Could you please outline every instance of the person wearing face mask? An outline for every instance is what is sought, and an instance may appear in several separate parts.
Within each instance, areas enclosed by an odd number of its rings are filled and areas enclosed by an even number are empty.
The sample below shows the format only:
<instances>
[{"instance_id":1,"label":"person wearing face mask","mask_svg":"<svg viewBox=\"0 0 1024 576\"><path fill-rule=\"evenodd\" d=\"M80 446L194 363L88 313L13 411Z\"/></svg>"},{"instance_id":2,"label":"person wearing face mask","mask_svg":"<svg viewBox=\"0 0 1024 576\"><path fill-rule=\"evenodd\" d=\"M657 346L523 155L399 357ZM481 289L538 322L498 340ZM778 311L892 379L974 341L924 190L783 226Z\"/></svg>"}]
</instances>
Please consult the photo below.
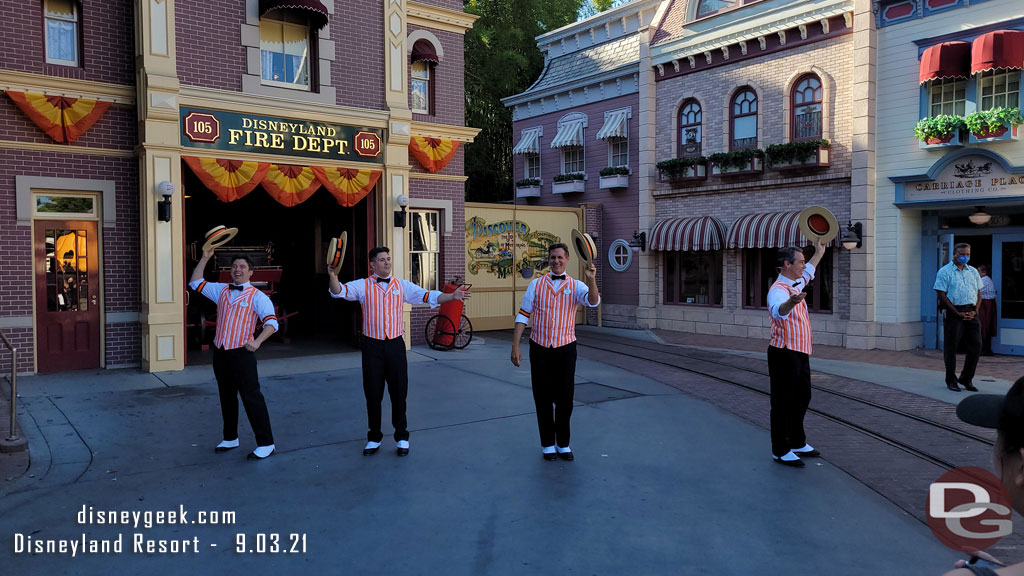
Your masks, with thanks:
<instances>
[{"instance_id":1,"label":"person wearing face mask","mask_svg":"<svg viewBox=\"0 0 1024 576\"><path fill-rule=\"evenodd\" d=\"M965 243L957 243L955 247L952 261L938 270L934 286L940 306L944 312L943 332L944 344L945 381L949 390L959 392L961 384L967 391L978 391L973 382L982 344L980 323L977 314L977 308L982 299L981 292L983 286L980 274L975 268L969 265L971 246ZM966 356L960 376L956 377L956 350L962 338L966 345Z\"/></svg>"},{"instance_id":2,"label":"person wearing face mask","mask_svg":"<svg viewBox=\"0 0 1024 576\"><path fill-rule=\"evenodd\" d=\"M973 395L960 402L956 410L959 419L970 424L997 430L997 437L993 449L994 471L1006 488L1012 508L1019 513L1024 513L1024 378L1019 378L1005 395L983 394ZM976 552L972 554L983 561L969 564L962 559L955 564L959 569L948 572L943 576L1024 576L1024 563L1005 566L993 557L983 552Z\"/></svg>"},{"instance_id":3,"label":"person wearing face mask","mask_svg":"<svg viewBox=\"0 0 1024 576\"><path fill-rule=\"evenodd\" d=\"M470 296L470 291L460 286L454 293L444 294L435 290L426 290L406 280L393 277L391 256L388 247L375 247L369 253L371 277L341 284L333 268L328 269L330 297L360 302L363 320L361 344L362 358L363 385L368 417L368 441L363 450L364 457L378 452L383 436L381 429L381 407L386 384L392 406L392 420L397 455L408 456L410 447L406 413L406 404L408 388L408 372L404 333L403 304L428 304L433 309L445 302L453 300L463 301Z\"/></svg>"}]
</instances>

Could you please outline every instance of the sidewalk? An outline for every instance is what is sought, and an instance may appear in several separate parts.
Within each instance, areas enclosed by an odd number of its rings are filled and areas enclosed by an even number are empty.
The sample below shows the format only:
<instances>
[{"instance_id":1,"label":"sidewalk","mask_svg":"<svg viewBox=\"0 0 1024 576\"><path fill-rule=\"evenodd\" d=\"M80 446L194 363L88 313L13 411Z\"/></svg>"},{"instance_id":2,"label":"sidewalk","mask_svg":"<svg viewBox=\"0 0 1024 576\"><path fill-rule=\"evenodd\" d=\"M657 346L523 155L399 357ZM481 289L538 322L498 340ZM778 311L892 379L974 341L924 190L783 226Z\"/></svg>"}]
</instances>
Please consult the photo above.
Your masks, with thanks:
<instances>
[{"instance_id":1,"label":"sidewalk","mask_svg":"<svg viewBox=\"0 0 1024 576\"><path fill-rule=\"evenodd\" d=\"M371 458L359 455L366 436L359 353L260 361L261 378L279 451L263 463L244 460L253 438L242 418L242 449L220 455L212 453L221 428L216 388L209 366L159 374L119 371L20 379L22 420L33 457L29 475L0 483L0 513L10 542L20 533L36 540L124 538L123 554L19 554L15 545L0 546L0 564L12 573L226 573L465 574L695 574L808 573L848 574L913 572L942 573L956 559L923 526L825 460L800 471L776 465L767 457L768 431L643 376L581 357L578 362L573 434L574 462L546 462L540 457L528 366L511 367L507 342L482 334L463 352L438 352L418 346L409 353L411 455L397 458L387 428L383 450ZM152 512L185 509L194 523L200 510L236 513L232 525L155 525L151 528L76 522L82 508L100 511ZM134 539L198 542L200 553L135 553ZM306 551L270 554L274 534L283 548L301 536Z\"/></svg>"}]
</instances>

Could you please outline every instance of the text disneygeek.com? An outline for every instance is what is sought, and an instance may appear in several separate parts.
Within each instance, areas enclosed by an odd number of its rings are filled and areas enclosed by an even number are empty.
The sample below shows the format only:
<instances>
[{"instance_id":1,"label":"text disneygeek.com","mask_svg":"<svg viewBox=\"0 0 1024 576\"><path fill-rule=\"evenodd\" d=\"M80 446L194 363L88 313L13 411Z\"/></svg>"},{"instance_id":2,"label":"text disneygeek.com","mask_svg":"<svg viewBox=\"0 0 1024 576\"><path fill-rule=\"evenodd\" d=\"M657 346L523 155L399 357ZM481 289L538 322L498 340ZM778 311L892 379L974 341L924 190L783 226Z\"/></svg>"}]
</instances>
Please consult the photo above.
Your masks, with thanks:
<instances>
[{"instance_id":1,"label":"text disneygeek.com","mask_svg":"<svg viewBox=\"0 0 1024 576\"><path fill-rule=\"evenodd\" d=\"M223 548L241 554L304 554L306 550L306 533L242 532L235 531L229 535L221 534L201 540L198 535L184 538L153 538L139 531L167 525L224 526L236 524L236 513L232 511L203 510L189 511L182 504L175 510L141 511L122 511L98 510L84 504L76 516L76 524L83 526L120 526L132 532L96 538L86 533L66 538L42 538L33 533L13 533L13 554L60 554L72 557L88 554L199 554L203 549L212 550Z\"/></svg>"}]
</instances>

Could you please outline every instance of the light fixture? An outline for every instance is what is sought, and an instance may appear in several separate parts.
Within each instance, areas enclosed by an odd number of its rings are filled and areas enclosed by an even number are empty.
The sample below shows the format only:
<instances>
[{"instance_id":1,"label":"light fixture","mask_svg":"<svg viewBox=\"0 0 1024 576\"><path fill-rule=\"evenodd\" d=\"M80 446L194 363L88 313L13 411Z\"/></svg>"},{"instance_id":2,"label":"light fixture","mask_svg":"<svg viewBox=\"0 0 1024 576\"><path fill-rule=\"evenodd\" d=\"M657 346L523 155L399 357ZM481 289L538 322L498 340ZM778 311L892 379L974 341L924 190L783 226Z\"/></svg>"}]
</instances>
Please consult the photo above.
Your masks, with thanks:
<instances>
[{"instance_id":1,"label":"light fixture","mask_svg":"<svg viewBox=\"0 0 1024 576\"><path fill-rule=\"evenodd\" d=\"M158 204L158 221L166 222L170 222L172 210L171 199L175 191L174 186L170 181L162 181L156 184L156 191L164 198Z\"/></svg>"},{"instance_id":2,"label":"light fixture","mask_svg":"<svg viewBox=\"0 0 1024 576\"><path fill-rule=\"evenodd\" d=\"M983 207L977 207L977 211L969 216L970 222L976 225L984 225L988 223L991 219L991 215L985 212L984 211Z\"/></svg>"},{"instance_id":3,"label":"light fixture","mask_svg":"<svg viewBox=\"0 0 1024 576\"><path fill-rule=\"evenodd\" d=\"M641 252L646 250L646 232L640 232L634 231L633 239L629 243L630 247L635 248L639 248Z\"/></svg>"},{"instance_id":4,"label":"light fixture","mask_svg":"<svg viewBox=\"0 0 1024 576\"><path fill-rule=\"evenodd\" d=\"M840 243L848 250L861 247L862 243L862 223L860 222L854 223L851 221L840 239Z\"/></svg>"},{"instance_id":5,"label":"light fixture","mask_svg":"<svg viewBox=\"0 0 1024 576\"><path fill-rule=\"evenodd\" d=\"M402 194L397 197L396 202L400 208L400 210L394 212L394 226L400 228L405 228L407 224L407 215L406 208L409 203L409 196Z\"/></svg>"}]
</instances>

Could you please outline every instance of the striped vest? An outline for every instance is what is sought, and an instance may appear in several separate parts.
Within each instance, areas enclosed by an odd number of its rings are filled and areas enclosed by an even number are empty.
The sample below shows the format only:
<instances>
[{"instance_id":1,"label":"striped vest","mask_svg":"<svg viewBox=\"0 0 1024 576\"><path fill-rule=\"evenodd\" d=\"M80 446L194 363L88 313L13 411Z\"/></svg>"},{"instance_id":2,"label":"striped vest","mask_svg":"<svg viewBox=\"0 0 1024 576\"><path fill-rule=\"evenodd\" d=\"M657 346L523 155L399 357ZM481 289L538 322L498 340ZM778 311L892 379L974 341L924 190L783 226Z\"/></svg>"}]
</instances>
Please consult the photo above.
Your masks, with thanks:
<instances>
[{"instance_id":1,"label":"striped vest","mask_svg":"<svg viewBox=\"0 0 1024 576\"><path fill-rule=\"evenodd\" d=\"M575 323L577 304L575 297L576 279L567 276L556 292L549 274L537 280L533 303L531 340L544 347L549 348L565 346L575 341Z\"/></svg>"},{"instance_id":2,"label":"striped vest","mask_svg":"<svg viewBox=\"0 0 1024 576\"><path fill-rule=\"evenodd\" d=\"M365 297L362 308L363 322L363 335L374 339L383 340L396 338L404 335L403 306L405 299L402 283L393 277L386 286L372 278L365 279Z\"/></svg>"},{"instance_id":3,"label":"striped vest","mask_svg":"<svg viewBox=\"0 0 1024 576\"><path fill-rule=\"evenodd\" d=\"M257 314L253 306L253 301L258 291L250 286L245 288L235 300L231 302L231 291L227 286L222 290L218 300L217 309L217 323L214 343L215 347L230 350L242 347L253 337L257 322Z\"/></svg>"},{"instance_id":4,"label":"striped vest","mask_svg":"<svg viewBox=\"0 0 1024 576\"><path fill-rule=\"evenodd\" d=\"M810 355L812 351L812 338L811 325L806 301L800 301L790 312L785 319L777 319L771 316L771 329L770 346L778 348L784 348ZM786 290L790 296L802 291L782 281L777 281L770 287L769 291L778 287Z\"/></svg>"}]
</instances>

